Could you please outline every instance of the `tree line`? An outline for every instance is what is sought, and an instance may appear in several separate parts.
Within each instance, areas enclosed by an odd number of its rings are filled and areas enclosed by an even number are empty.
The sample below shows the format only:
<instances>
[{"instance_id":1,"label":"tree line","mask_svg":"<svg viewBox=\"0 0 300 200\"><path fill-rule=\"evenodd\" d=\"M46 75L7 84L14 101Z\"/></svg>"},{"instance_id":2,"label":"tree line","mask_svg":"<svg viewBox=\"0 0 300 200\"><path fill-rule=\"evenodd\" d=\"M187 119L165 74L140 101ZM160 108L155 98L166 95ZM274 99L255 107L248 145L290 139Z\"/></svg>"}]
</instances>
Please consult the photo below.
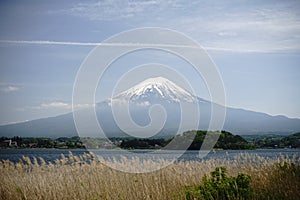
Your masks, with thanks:
<instances>
[{"instance_id":1,"label":"tree line","mask_svg":"<svg viewBox=\"0 0 300 200\"><path fill-rule=\"evenodd\" d=\"M116 149L114 148L131 149L160 149L162 148L172 150L182 150L189 149L187 150L211 149L212 146L206 144L214 144L212 148L226 150L230 149L235 150L265 148L300 148L300 132L281 138L274 138L270 137L248 140L248 141L241 136L232 134L232 133L225 131L208 132L201 130L193 130L191 131L187 131L182 134L167 138L149 138L145 139L139 138L112 138L108 139L100 138L81 138L77 136L69 138L67 137L62 137L54 139L50 138L33 138L11 137L13 138L3 137L0 138L0 148L69 148L67 149L88 148L99 149L103 148ZM217 142L215 143L216 138L217 138Z\"/></svg>"}]
</instances>

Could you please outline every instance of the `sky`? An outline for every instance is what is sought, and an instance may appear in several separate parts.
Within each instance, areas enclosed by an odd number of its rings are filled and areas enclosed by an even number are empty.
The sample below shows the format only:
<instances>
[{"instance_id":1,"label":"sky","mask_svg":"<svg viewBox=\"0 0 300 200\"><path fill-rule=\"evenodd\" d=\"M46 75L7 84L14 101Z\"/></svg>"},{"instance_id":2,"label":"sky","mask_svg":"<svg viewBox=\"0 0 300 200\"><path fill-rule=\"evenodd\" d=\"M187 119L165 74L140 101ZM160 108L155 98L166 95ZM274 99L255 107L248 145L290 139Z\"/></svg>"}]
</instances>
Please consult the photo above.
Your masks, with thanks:
<instances>
[{"instance_id":1,"label":"sky","mask_svg":"<svg viewBox=\"0 0 300 200\"><path fill-rule=\"evenodd\" d=\"M7 124L63 114L71 111L73 85L78 71L84 60L97 44L121 32L136 28L151 27L157 27L166 28L181 32L196 41L206 50L218 69L223 81L226 94L226 106L245 109L267 113L271 115L282 115L294 118L300 118L300 77L300 1L258 1L254 0L226 1L181 1L157 0L143 1L139 0L68 1L42 1L36 0L20 1L8 1L2 0L0 6L0 124ZM106 98L118 78L133 66L151 63L160 63L171 66L179 71L185 64L177 58L167 59L173 56L153 51L130 55L122 60L109 70L101 83L102 92L97 97L100 101ZM183 70L183 74L187 76L197 95L204 98L209 98L209 94L205 90L205 85L194 76L192 71ZM121 65L128 66L120 70ZM168 64L163 62L169 60Z\"/></svg>"}]
</instances>

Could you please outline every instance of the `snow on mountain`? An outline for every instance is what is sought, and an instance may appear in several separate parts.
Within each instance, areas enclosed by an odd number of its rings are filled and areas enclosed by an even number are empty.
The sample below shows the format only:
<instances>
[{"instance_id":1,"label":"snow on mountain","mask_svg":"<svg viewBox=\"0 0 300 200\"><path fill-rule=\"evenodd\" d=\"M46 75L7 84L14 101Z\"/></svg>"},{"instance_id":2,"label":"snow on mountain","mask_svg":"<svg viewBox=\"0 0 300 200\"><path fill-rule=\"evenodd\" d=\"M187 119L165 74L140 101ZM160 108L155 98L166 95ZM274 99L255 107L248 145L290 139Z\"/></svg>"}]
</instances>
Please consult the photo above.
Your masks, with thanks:
<instances>
[{"instance_id":1,"label":"snow on mountain","mask_svg":"<svg viewBox=\"0 0 300 200\"><path fill-rule=\"evenodd\" d=\"M148 100L153 100L153 98L167 100L165 101L174 102L178 102L182 101L187 102L196 102L198 98L186 90L180 87L171 81L165 78L161 77L155 77L153 78L149 78L127 90L123 92L122 92L113 98L114 99L124 99L133 101Z\"/></svg>"}]
</instances>

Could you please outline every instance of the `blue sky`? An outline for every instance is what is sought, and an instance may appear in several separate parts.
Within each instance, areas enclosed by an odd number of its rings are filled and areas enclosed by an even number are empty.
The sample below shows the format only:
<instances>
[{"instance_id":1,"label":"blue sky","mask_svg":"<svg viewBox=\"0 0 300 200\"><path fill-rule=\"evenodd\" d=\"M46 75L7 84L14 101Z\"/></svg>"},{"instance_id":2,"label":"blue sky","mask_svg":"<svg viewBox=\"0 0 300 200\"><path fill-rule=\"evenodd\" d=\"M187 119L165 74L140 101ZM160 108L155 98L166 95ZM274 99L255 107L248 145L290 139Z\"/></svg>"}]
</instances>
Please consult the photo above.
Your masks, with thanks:
<instances>
[{"instance_id":1,"label":"blue sky","mask_svg":"<svg viewBox=\"0 0 300 200\"><path fill-rule=\"evenodd\" d=\"M224 82L228 106L242 108L264 112L273 115L281 115L300 118L300 78L300 1L196 1L188 3L184 1L153 0L149 1L119 1L105 0L98 1L1 1L0 12L0 124L12 123L22 121L57 115L71 111L72 89L76 74L83 60L94 47L88 44L98 43L120 32L134 28L149 27L159 27L173 29L181 32L194 39L205 48L219 69ZM102 86L108 90L122 72L115 67L108 75ZM192 85L199 85L195 92L200 96L207 97L207 93L196 78L188 77ZM174 61L170 63L175 67L183 63ZM133 58L123 62L131 63Z\"/></svg>"}]
</instances>

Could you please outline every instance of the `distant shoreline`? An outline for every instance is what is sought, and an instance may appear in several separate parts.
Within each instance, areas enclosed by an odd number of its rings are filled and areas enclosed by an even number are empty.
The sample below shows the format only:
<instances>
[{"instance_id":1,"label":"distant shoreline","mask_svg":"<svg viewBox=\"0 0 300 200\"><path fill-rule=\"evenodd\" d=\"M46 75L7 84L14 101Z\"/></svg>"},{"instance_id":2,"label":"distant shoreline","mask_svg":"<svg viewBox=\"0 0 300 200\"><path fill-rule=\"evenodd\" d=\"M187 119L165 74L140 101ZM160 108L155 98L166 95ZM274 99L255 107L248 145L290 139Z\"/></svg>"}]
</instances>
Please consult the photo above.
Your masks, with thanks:
<instances>
[{"instance_id":1,"label":"distant shoreline","mask_svg":"<svg viewBox=\"0 0 300 200\"><path fill-rule=\"evenodd\" d=\"M30 138L14 137L10 138L6 137L0 137L0 149L112 149L135 150L149 149L152 150L165 148L168 150L200 150L208 132L203 130L193 130L191 131L187 131L172 138L134 138L130 137L124 138L91 138L87 137L83 138L76 136L70 138L66 137L62 137L54 139L50 138ZM296 133L288 136L261 136L263 135L255 136L247 136L247 140L241 136L225 131L220 132L209 132L209 134L216 135L219 139L215 142L213 150L245 150L268 149L295 149L300 148L300 133ZM187 149L184 141L189 141L189 145Z\"/></svg>"},{"instance_id":2,"label":"distant shoreline","mask_svg":"<svg viewBox=\"0 0 300 200\"><path fill-rule=\"evenodd\" d=\"M0 148L0 152L2 150L71 150L69 151L78 150L86 151L93 150L117 150L136 151L134 150L143 151L158 151L156 150L165 151L201 151L200 149L198 150L192 150L186 149L188 150L172 149L153 149L155 148L149 149L134 149L116 148L107 149L103 148L96 148L98 149L92 148L87 148L89 149L83 148ZM281 148L265 148L247 149L221 149L217 148L217 149L214 148L208 151L250 151L269 150L285 150L294 149L292 150L299 149L300 151L300 148L288 148L285 147Z\"/></svg>"}]
</instances>

